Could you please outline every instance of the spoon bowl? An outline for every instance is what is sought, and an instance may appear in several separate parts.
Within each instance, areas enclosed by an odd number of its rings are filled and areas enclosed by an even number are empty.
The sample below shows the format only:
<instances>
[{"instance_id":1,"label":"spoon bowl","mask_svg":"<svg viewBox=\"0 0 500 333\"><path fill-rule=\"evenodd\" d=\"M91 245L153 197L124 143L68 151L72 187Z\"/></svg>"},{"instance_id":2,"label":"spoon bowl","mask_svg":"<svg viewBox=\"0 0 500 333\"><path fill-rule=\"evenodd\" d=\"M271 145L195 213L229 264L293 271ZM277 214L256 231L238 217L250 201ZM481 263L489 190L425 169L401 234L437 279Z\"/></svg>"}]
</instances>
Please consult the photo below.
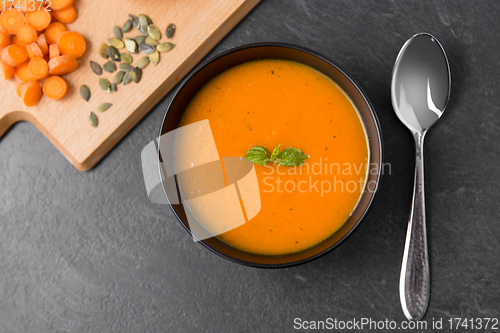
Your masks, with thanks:
<instances>
[{"instance_id":1,"label":"spoon bowl","mask_svg":"<svg viewBox=\"0 0 500 333\"><path fill-rule=\"evenodd\" d=\"M451 78L448 60L443 47L435 37L427 33L419 33L410 38L403 46L396 60L394 67L391 88L391 97L394 110L399 119L411 132L415 140L416 156L413 200L407 231L400 278L400 299L404 314L410 320L420 320L424 316L428 306L430 290L430 281L425 210L423 150L424 137L428 130L443 114L449 100L451 84Z\"/></svg>"}]
</instances>

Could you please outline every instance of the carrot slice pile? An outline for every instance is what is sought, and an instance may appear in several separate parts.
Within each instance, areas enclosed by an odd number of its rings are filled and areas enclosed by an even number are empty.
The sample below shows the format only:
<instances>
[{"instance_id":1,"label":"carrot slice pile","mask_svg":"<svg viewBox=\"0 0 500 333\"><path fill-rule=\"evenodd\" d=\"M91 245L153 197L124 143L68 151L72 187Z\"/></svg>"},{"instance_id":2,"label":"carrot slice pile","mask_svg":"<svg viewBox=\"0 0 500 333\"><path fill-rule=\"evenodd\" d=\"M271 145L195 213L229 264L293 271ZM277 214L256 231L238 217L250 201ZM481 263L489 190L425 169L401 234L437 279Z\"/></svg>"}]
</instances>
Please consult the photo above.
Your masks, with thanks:
<instances>
[{"instance_id":1,"label":"carrot slice pile","mask_svg":"<svg viewBox=\"0 0 500 333\"><path fill-rule=\"evenodd\" d=\"M72 31L67 31L60 35L58 39L57 44L59 50L61 54L66 55L71 55L77 58L81 57L84 53L86 49L86 44L85 40L79 33Z\"/></svg>"},{"instance_id":2,"label":"carrot slice pile","mask_svg":"<svg viewBox=\"0 0 500 333\"><path fill-rule=\"evenodd\" d=\"M61 55L61 56L54 58L49 61L50 74L53 75L65 75L70 73L77 69L78 65L74 56L70 55Z\"/></svg>"},{"instance_id":3,"label":"carrot slice pile","mask_svg":"<svg viewBox=\"0 0 500 333\"><path fill-rule=\"evenodd\" d=\"M16 94L21 97L25 105L30 107L36 105L43 94L52 99L57 100L63 98L68 92L68 82L63 78L59 77L75 71L78 67L77 59L84 55L87 47L85 39L78 32L68 31L66 24L74 23L78 16L73 0L51 0L48 8L37 8L33 11L11 10L0 11L0 64L1 76L8 80L14 76L21 82L17 85ZM7 9L18 2L12 0L4 0Z\"/></svg>"},{"instance_id":4,"label":"carrot slice pile","mask_svg":"<svg viewBox=\"0 0 500 333\"><path fill-rule=\"evenodd\" d=\"M70 6L65 9L53 12L53 15L56 20L63 23L68 24L72 23L77 19L78 15L75 7L71 6Z\"/></svg>"},{"instance_id":5,"label":"carrot slice pile","mask_svg":"<svg viewBox=\"0 0 500 333\"><path fill-rule=\"evenodd\" d=\"M64 97L67 93L68 89L68 85L66 81L62 78L58 76L52 76L46 80L45 81L43 85L43 91L44 95L51 99L58 100Z\"/></svg>"},{"instance_id":6,"label":"carrot slice pile","mask_svg":"<svg viewBox=\"0 0 500 333\"><path fill-rule=\"evenodd\" d=\"M38 103L42 96L42 89L37 81L27 81L23 86L21 90L21 97L25 105L29 107L36 105Z\"/></svg>"},{"instance_id":7,"label":"carrot slice pile","mask_svg":"<svg viewBox=\"0 0 500 333\"><path fill-rule=\"evenodd\" d=\"M65 32L68 31L68 30L65 24L58 22L53 22L46 28L44 33L45 35L46 40L48 44L53 44L57 43L58 38Z\"/></svg>"},{"instance_id":8,"label":"carrot slice pile","mask_svg":"<svg viewBox=\"0 0 500 333\"><path fill-rule=\"evenodd\" d=\"M52 19L52 12L48 11L43 8L41 10L37 11L30 11L26 12L25 16L26 20L26 23L30 25L36 29L36 31L42 31L46 29L50 24Z\"/></svg>"}]
</instances>

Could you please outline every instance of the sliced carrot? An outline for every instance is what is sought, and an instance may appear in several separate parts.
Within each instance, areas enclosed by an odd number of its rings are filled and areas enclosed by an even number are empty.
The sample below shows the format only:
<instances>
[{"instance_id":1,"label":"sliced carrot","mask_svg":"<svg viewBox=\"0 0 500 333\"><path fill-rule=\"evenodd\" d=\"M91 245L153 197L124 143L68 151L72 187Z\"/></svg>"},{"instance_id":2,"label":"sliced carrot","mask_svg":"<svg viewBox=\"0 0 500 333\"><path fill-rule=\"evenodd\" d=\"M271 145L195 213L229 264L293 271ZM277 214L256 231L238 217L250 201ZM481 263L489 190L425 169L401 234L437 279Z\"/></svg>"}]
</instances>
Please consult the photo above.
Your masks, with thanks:
<instances>
[{"instance_id":1,"label":"sliced carrot","mask_svg":"<svg viewBox=\"0 0 500 333\"><path fill-rule=\"evenodd\" d=\"M7 64L15 67L23 63L28 58L28 54L25 48L25 47L17 45L11 45L2 49L0 52L1 59Z\"/></svg>"},{"instance_id":2,"label":"sliced carrot","mask_svg":"<svg viewBox=\"0 0 500 333\"><path fill-rule=\"evenodd\" d=\"M15 75L18 80L22 82L35 81L38 79L33 75L29 69L29 61L26 61L26 62L16 67L15 68Z\"/></svg>"},{"instance_id":3,"label":"sliced carrot","mask_svg":"<svg viewBox=\"0 0 500 333\"><path fill-rule=\"evenodd\" d=\"M26 49L27 51L30 59L32 59L38 57L43 57L44 55L40 47L37 43L32 43L28 45L27 44Z\"/></svg>"},{"instance_id":4,"label":"sliced carrot","mask_svg":"<svg viewBox=\"0 0 500 333\"><path fill-rule=\"evenodd\" d=\"M78 65L74 56L70 55L61 55L61 56L54 58L49 61L50 74L55 75L65 75L72 72L77 69Z\"/></svg>"},{"instance_id":5,"label":"sliced carrot","mask_svg":"<svg viewBox=\"0 0 500 333\"><path fill-rule=\"evenodd\" d=\"M67 8L72 5L74 1L72 0L51 0L50 3L50 8L55 11L59 11Z\"/></svg>"},{"instance_id":6,"label":"sliced carrot","mask_svg":"<svg viewBox=\"0 0 500 333\"><path fill-rule=\"evenodd\" d=\"M14 74L15 69L14 68L14 67L7 64L0 59L0 67L2 70L3 77L7 80L11 78Z\"/></svg>"},{"instance_id":7,"label":"sliced carrot","mask_svg":"<svg viewBox=\"0 0 500 333\"><path fill-rule=\"evenodd\" d=\"M25 24L25 19L23 14L19 11L15 10L9 11L3 11L0 15L0 25L4 31L11 35L17 34L18 30L21 26Z\"/></svg>"},{"instance_id":8,"label":"sliced carrot","mask_svg":"<svg viewBox=\"0 0 500 333\"><path fill-rule=\"evenodd\" d=\"M51 22L52 18L52 12L50 11L45 10L45 8L41 8L41 10L34 11L30 11L26 12L25 16L26 20L27 23L32 26L38 31L42 31L48 27Z\"/></svg>"},{"instance_id":9,"label":"sliced carrot","mask_svg":"<svg viewBox=\"0 0 500 333\"><path fill-rule=\"evenodd\" d=\"M86 49L86 44L85 40L79 33L72 31L67 31L62 34L59 38L57 44L60 52L64 55L72 55L77 58L81 57L84 53Z\"/></svg>"},{"instance_id":10,"label":"sliced carrot","mask_svg":"<svg viewBox=\"0 0 500 333\"><path fill-rule=\"evenodd\" d=\"M73 22L77 19L78 15L77 11L76 11L75 7L71 6L70 6L62 10L54 11L53 12L53 16L57 21L68 24Z\"/></svg>"},{"instance_id":11,"label":"sliced carrot","mask_svg":"<svg viewBox=\"0 0 500 333\"><path fill-rule=\"evenodd\" d=\"M19 83L16 89L16 92L19 97L21 97L22 89L24 85L25 82L20 82L22 83Z\"/></svg>"},{"instance_id":12,"label":"sliced carrot","mask_svg":"<svg viewBox=\"0 0 500 333\"><path fill-rule=\"evenodd\" d=\"M37 43L41 49L43 55L47 55L49 52L48 44L47 43L45 37L45 36L43 33L38 36Z\"/></svg>"},{"instance_id":13,"label":"sliced carrot","mask_svg":"<svg viewBox=\"0 0 500 333\"><path fill-rule=\"evenodd\" d=\"M33 76L37 78L38 80L42 80L48 77L49 73L49 67L47 61L42 57L37 57L32 59L31 59L29 63L28 68Z\"/></svg>"},{"instance_id":14,"label":"sliced carrot","mask_svg":"<svg viewBox=\"0 0 500 333\"><path fill-rule=\"evenodd\" d=\"M60 56L60 53L57 44L51 44L49 47L49 59L53 59Z\"/></svg>"},{"instance_id":15,"label":"sliced carrot","mask_svg":"<svg viewBox=\"0 0 500 333\"><path fill-rule=\"evenodd\" d=\"M58 39L62 34L68 30L65 24L58 22L53 22L45 29L44 33L46 40L48 44L52 44L57 43Z\"/></svg>"},{"instance_id":16,"label":"sliced carrot","mask_svg":"<svg viewBox=\"0 0 500 333\"><path fill-rule=\"evenodd\" d=\"M0 50L7 46L9 46L11 44L11 40L9 36L6 32L2 31L0 31Z\"/></svg>"},{"instance_id":17,"label":"sliced carrot","mask_svg":"<svg viewBox=\"0 0 500 333\"><path fill-rule=\"evenodd\" d=\"M67 94L68 90L68 85L66 81L62 78L58 76L52 76L46 80L45 81L43 85L43 92L47 97L51 99L58 100L62 98Z\"/></svg>"},{"instance_id":18,"label":"sliced carrot","mask_svg":"<svg viewBox=\"0 0 500 333\"><path fill-rule=\"evenodd\" d=\"M23 86L21 90L21 97L23 101L26 106L31 107L37 104L40 100L42 96L42 89L37 81L27 81Z\"/></svg>"},{"instance_id":19,"label":"sliced carrot","mask_svg":"<svg viewBox=\"0 0 500 333\"><path fill-rule=\"evenodd\" d=\"M20 42L26 45L30 44L36 41L38 37L37 32L33 27L27 24L26 24L24 25L23 25L18 29L17 36L18 37Z\"/></svg>"}]
</instances>

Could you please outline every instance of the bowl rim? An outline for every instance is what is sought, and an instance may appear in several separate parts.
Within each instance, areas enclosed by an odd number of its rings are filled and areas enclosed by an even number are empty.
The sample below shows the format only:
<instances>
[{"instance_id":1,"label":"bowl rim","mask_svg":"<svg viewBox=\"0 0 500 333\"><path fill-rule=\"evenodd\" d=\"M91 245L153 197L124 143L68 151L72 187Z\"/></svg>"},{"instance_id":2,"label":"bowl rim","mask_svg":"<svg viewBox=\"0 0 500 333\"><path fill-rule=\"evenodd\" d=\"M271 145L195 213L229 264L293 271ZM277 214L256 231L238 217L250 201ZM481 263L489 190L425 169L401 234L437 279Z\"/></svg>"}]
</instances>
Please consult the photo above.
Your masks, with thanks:
<instances>
[{"instance_id":1,"label":"bowl rim","mask_svg":"<svg viewBox=\"0 0 500 333\"><path fill-rule=\"evenodd\" d=\"M161 138L163 134L163 129L171 107L176 100L179 94L188 83L193 78L208 65L232 53L251 48L268 47L275 47L286 48L304 52L310 55L318 58L336 69L346 78L350 81L359 92L367 106L374 122L377 135L370 140L376 139L379 144L378 153L380 157L380 161L378 166L375 187L365 209L359 218L350 230L340 239L336 243L325 249L315 254L300 260L284 263L277 264L257 263L236 258L212 247L203 240L196 241L213 253L225 259L238 264L250 267L267 269L284 268L301 265L319 258L330 252L342 244L359 226L366 216L371 207L379 188L382 173L383 159L383 146L381 128L378 117L371 103L363 90L350 75L337 65L322 55L310 49L300 46L288 43L276 42L258 42L245 44L228 49L217 54L203 61L192 70L182 81L175 92L167 106L162 119L158 135L157 155L158 171L161 179L163 179L163 175L160 157ZM194 236L189 227L183 220L171 201L165 186L165 182L162 182L162 188L168 203L177 220L192 237Z\"/></svg>"}]
</instances>

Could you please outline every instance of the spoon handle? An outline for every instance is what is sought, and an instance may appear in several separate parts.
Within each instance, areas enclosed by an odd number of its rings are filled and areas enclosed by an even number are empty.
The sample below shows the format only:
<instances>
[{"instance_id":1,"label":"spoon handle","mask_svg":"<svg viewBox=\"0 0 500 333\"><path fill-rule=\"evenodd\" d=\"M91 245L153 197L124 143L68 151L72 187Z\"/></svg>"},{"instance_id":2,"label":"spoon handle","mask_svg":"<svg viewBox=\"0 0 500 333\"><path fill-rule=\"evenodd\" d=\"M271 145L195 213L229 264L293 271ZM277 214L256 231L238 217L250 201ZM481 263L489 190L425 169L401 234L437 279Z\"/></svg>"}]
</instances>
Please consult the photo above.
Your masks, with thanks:
<instances>
[{"instance_id":1,"label":"spoon handle","mask_svg":"<svg viewBox=\"0 0 500 333\"><path fill-rule=\"evenodd\" d=\"M425 133L418 133L414 135L416 147L416 162L415 167L414 190L411 213L409 219L406 239L400 278L400 299L404 314L410 320L420 320L426 312L429 300L430 282L428 253L426 229L425 207L424 184L424 172L423 145Z\"/></svg>"}]
</instances>

